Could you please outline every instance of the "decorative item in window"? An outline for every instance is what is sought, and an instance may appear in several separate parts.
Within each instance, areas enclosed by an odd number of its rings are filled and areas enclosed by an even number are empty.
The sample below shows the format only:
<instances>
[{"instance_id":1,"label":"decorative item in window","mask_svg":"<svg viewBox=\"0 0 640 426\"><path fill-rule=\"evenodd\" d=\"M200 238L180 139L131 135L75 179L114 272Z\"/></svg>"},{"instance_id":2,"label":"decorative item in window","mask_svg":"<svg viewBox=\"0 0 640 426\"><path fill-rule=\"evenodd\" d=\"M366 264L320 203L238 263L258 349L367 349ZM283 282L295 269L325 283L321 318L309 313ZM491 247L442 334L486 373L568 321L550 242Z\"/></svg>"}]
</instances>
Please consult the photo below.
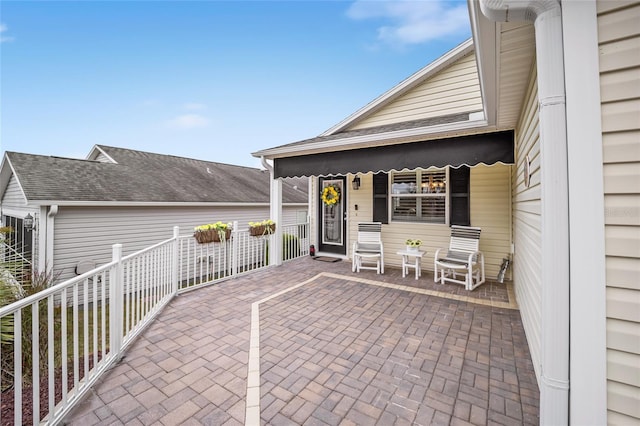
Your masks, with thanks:
<instances>
[{"instance_id":1,"label":"decorative item in window","mask_svg":"<svg viewBox=\"0 0 640 426\"><path fill-rule=\"evenodd\" d=\"M259 236L268 235L274 233L276 225L274 221L268 219L260 222L249 222L249 232L251 236Z\"/></svg>"},{"instance_id":2,"label":"decorative item in window","mask_svg":"<svg viewBox=\"0 0 640 426\"><path fill-rule=\"evenodd\" d=\"M407 251L419 251L420 245L421 247L422 241L419 239L407 239L405 242Z\"/></svg>"},{"instance_id":3,"label":"decorative item in window","mask_svg":"<svg viewBox=\"0 0 640 426\"><path fill-rule=\"evenodd\" d=\"M223 223L219 221L218 222L209 224L200 225L194 228L194 236L198 243L203 244L214 242L225 242L230 238L232 229L231 223Z\"/></svg>"},{"instance_id":4,"label":"decorative item in window","mask_svg":"<svg viewBox=\"0 0 640 426\"><path fill-rule=\"evenodd\" d=\"M322 190L321 198L324 204L328 206L332 206L336 204L340 201L340 191L338 187L334 185L328 185Z\"/></svg>"}]
</instances>

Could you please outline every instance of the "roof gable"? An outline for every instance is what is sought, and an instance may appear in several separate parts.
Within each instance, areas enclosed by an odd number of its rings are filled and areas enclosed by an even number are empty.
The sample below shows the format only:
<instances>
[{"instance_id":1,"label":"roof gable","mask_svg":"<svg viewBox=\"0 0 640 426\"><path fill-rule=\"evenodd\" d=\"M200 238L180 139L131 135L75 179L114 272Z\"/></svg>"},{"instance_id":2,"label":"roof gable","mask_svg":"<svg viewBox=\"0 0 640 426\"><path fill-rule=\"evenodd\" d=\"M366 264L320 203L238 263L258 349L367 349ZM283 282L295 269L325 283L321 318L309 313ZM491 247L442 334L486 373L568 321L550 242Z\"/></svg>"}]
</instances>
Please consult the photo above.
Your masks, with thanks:
<instances>
[{"instance_id":1,"label":"roof gable","mask_svg":"<svg viewBox=\"0 0 640 426\"><path fill-rule=\"evenodd\" d=\"M471 38L470 38L409 77L354 113L320 135L325 136L348 130L357 129L374 125L392 124L392 121L380 122L368 125L362 125L363 122L409 94L428 80L449 67L457 61L473 52L473 42ZM408 118L410 120L429 118L426 116Z\"/></svg>"},{"instance_id":2,"label":"roof gable","mask_svg":"<svg viewBox=\"0 0 640 426\"><path fill-rule=\"evenodd\" d=\"M430 75L412 88L387 103L382 107L350 126L347 130L354 130L409 121L440 117L455 114L477 112L483 109L475 55L472 49L467 53L458 58L447 66Z\"/></svg>"}]
</instances>

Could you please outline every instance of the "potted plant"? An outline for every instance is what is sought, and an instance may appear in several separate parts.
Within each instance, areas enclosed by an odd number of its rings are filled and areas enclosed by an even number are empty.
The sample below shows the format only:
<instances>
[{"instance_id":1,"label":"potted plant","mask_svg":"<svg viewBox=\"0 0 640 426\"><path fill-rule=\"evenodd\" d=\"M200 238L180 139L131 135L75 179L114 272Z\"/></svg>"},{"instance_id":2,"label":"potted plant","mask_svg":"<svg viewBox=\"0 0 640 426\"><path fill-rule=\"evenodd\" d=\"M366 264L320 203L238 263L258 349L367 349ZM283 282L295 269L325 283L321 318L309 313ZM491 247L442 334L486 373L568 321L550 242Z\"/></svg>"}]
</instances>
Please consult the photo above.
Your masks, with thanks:
<instances>
[{"instance_id":1,"label":"potted plant","mask_svg":"<svg viewBox=\"0 0 640 426\"><path fill-rule=\"evenodd\" d=\"M249 232L251 236L259 236L268 235L274 233L276 225L275 222L270 219L267 219L260 222L249 222Z\"/></svg>"},{"instance_id":2,"label":"potted plant","mask_svg":"<svg viewBox=\"0 0 640 426\"><path fill-rule=\"evenodd\" d=\"M223 223L219 220L218 222L209 224L199 225L194 228L194 236L198 243L202 244L214 242L224 242L230 238L232 229L231 223Z\"/></svg>"},{"instance_id":3,"label":"potted plant","mask_svg":"<svg viewBox=\"0 0 640 426\"><path fill-rule=\"evenodd\" d=\"M419 239L407 239L405 242L407 251L418 251L421 245L422 241Z\"/></svg>"}]
</instances>

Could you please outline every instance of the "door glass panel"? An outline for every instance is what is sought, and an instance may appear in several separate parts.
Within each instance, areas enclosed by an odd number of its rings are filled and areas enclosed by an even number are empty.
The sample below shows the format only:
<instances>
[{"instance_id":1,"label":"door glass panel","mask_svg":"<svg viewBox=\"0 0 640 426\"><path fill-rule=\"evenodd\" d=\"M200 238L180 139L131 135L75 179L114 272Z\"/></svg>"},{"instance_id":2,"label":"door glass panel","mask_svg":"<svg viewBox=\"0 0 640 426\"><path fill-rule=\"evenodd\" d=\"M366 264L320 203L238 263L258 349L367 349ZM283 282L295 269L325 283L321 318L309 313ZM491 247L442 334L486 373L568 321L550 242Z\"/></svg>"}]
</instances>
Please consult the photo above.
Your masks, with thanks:
<instances>
[{"instance_id":1,"label":"door glass panel","mask_svg":"<svg viewBox=\"0 0 640 426\"><path fill-rule=\"evenodd\" d=\"M343 199L343 184L342 180L324 180L322 183L321 201L322 205L322 244L343 245L343 218L344 214Z\"/></svg>"}]
</instances>

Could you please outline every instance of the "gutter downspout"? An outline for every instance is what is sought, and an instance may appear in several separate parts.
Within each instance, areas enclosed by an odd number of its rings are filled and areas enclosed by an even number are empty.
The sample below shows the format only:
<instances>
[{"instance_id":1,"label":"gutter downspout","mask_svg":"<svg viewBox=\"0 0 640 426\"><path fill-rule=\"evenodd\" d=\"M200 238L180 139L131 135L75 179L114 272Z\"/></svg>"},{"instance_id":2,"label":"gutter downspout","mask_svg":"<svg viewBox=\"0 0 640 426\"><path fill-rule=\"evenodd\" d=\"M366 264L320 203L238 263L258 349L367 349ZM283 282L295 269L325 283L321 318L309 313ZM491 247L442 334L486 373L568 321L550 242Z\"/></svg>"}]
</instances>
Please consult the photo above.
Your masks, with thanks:
<instances>
[{"instance_id":1,"label":"gutter downspout","mask_svg":"<svg viewBox=\"0 0 640 426\"><path fill-rule=\"evenodd\" d=\"M57 205L53 205L49 207L49 211L46 217L46 247L45 266L47 274L51 273L53 271L54 263L54 219L57 214L59 209Z\"/></svg>"},{"instance_id":2,"label":"gutter downspout","mask_svg":"<svg viewBox=\"0 0 640 426\"><path fill-rule=\"evenodd\" d=\"M484 15L491 20L504 22L522 20L534 22L536 43L541 156L541 199L542 227L541 250L542 254L541 347L541 366L540 424L554 425L569 424L569 334L570 304L568 173L564 61L561 6L558 0L480 0L480 7Z\"/></svg>"},{"instance_id":3,"label":"gutter downspout","mask_svg":"<svg viewBox=\"0 0 640 426\"><path fill-rule=\"evenodd\" d=\"M269 244L273 249L269 251L269 264L275 266L282 265L282 237L283 233L282 228L283 223L282 206L282 179L274 177L274 169L272 165L268 163L265 157L261 156L260 158L262 166L270 172L270 219L276 223L276 228L274 233L269 236Z\"/></svg>"}]
</instances>

